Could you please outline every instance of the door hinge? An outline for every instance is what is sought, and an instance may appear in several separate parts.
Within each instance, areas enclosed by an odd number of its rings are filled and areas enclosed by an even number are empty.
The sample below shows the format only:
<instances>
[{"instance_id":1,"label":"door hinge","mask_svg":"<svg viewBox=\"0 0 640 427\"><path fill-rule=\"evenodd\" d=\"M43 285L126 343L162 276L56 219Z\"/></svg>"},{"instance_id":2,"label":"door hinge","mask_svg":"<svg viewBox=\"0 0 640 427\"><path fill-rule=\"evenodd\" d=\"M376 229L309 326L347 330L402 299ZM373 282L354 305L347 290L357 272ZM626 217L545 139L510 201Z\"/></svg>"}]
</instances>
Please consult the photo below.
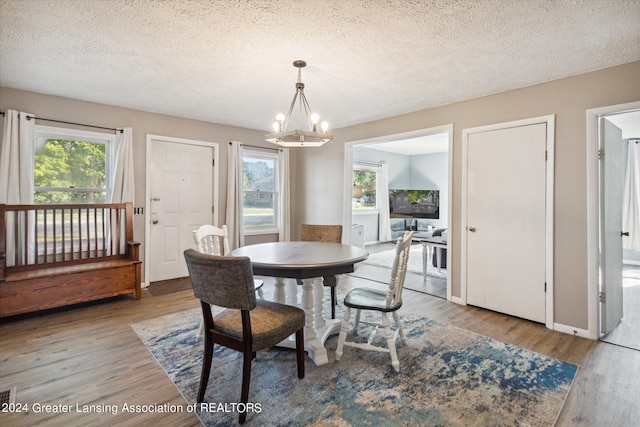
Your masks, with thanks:
<instances>
[{"instance_id":1,"label":"door hinge","mask_svg":"<svg viewBox=\"0 0 640 427\"><path fill-rule=\"evenodd\" d=\"M215 213L214 210L214 206L212 206L212 208L211 212L214 213Z\"/></svg>"},{"instance_id":2,"label":"door hinge","mask_svg":"<svg viewBox=\"0 0 640 427\"><path fill-rule=\"evenodd\" d=\"M548 159L548 152L549 151L545 150L545 161L549 160Z\"/></svg>"},{"instance_id":3,"label":"door hinge","mask_svg":"<svg viewBox=\"0 0 640 427\"><path fill-rule=\"evenodd\" d=\"M599 292L598 298L600 303L606 303L606 293L604 292Z\"/></svg>"},{"instance_id":4,"label":"door hinge","mask_svg":"<svg viewBox=\"0 0 640 427\"><path fill-rule=\"evenodd\" d=\"M544 291L546 294L547 290L547 282L545 282L544 285Z\"/></svg>"},{"instance_id":5,"label":"door hinge","mask_svg":"<svg viewBox=\"0 0 640 427\"><path fill-rule=\"evenodd\" d=\"M603 149L599 149L598 152L598 159L603 159L604 157L604 151Z\"/></svg>"},{"instance_id":6,"label":"door hinge","mask_svg":"<svg viewBox=\"0 0 640 427\"><path fill-rule=\"evenodd\" d=\"M212 159L212 166L216 167L215 166L215 159Z\"/></svg>"}]
</instances>

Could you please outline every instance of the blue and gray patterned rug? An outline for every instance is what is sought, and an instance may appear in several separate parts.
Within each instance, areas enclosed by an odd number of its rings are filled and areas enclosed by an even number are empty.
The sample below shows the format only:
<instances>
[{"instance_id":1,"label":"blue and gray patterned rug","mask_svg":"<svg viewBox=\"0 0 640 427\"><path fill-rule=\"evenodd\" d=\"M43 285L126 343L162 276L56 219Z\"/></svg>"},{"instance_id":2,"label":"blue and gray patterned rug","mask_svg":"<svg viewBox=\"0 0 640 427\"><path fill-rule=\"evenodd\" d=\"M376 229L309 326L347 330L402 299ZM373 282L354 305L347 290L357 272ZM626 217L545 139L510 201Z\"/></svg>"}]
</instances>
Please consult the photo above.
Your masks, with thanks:
<instances>
[{"instance_id":1,"label":"blue and gray patterned rug","mask_svg":"<svg viewBox=\"0 0 640 427\"><path fill-rule=\"evenodd\" d=\"M299 380L296 372L295 351L286 349L273 349L259 353L253 363L249 397L255 411L248 413L246 425L337 426L377 426L381 425L430 426L552 426L563 405L577 371L576 366L512 345L421 317L401 315L409 346L397 346L401 369L398 374L391 368L389 354L346 348L341 361L333 360L338 336L331 337L326 343L331 363L318 367L307 357L305 379ZM181 312L136 324L133 328L190 405L196 402L202 359L202 341L195 343L195 336L200 320L200 309ZM204 412L198 405L198 416L206 426L237 425L237 403L240 397L242 358L241 353L215 346L212 372L205 399L210 404Z\"/></svg>"}]
</instances>

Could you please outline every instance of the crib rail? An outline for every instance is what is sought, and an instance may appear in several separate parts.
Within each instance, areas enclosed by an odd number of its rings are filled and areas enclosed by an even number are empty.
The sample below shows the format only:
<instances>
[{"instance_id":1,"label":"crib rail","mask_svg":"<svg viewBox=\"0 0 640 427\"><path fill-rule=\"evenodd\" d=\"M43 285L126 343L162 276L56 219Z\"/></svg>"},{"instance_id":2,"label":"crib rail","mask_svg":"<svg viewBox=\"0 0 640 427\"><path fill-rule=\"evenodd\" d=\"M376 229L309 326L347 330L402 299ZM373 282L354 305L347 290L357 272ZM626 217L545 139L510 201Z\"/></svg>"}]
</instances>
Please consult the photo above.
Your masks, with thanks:
<instances>
[{"instance_id":1,"label":"crib rail","mask_svg":"<svg viewBox=\"0 0 640 427\"><path fill-rule=\"evenodd\" d=\"M0 205L0 229L4 230L4 242L0 242L0 258L4 258L5 267L18 271L95 261L99 259L129 258L128 242L133 242L132 203L121 204L77 204L55 205Z\"/></svg>"}]
</instances>

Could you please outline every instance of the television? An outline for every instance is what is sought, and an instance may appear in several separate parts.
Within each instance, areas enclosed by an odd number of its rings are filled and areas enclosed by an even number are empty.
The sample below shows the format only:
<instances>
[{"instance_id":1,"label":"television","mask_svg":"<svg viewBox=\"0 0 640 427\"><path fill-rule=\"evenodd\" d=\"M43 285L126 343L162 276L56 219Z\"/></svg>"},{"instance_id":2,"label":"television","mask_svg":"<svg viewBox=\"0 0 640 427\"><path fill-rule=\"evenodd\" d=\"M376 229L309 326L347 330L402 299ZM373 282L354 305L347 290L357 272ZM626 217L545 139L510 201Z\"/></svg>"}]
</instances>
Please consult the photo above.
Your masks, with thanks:
<instances>
[{"instance_id":1,"label":"television","mask_svg":"<svg viewBox=\"0 0 640 427\"><path fill-rule=\"evenodd\" d=\"M389 196L390 218L412 218L439 219L439 190L392 189L391 189L389 189Z\"/></svg>"}]
</instances>

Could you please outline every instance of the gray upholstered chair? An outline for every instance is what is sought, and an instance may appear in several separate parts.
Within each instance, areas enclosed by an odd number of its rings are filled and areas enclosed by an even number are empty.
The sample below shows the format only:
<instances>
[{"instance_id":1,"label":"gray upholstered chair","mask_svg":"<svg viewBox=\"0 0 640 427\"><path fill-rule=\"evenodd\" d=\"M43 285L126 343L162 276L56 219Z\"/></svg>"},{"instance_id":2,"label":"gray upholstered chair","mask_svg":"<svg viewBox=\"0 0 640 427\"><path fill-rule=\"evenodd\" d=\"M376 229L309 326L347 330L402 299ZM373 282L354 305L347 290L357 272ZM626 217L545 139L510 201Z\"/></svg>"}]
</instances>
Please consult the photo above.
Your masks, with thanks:
<instances>
[{"instance_id":1,"label":"gray upholstered chair","mask_svg":"<svg viewBox=\"0 0 640 427\"><path fill-rule=\"evenodd\" d=\"M335 243L341 243L342 239L342 225L320 225L302 224L301 229L301 241L311 241ZM335 320L336 294L336 289L338 282L338 276L323 276L323 285L331 288L331 318Z\"/></svg>"},{"instance_id":2,"label":"gray upholstered chair","mask_svg":"<svg viewBox=\"0 0 640 427\"><path fill-rule=\"evenodd\" d=\"M252 360L255 356L256 352L273 346L295 333L298 377L304 379L304 333L305 315L303 310L292 306L256 299L251 263L249 257L229 257L209 255L188 248L184 253L195 296L200 299L205 329L205 336L203 365L197 401L199 403L203 401L211 369L214 343L244 353L242 382L241 403L248 403L248 398ZM213 317L211 305L227 308ZM246 420L246 412L241 412L239 418L240 424ZM219 368L230 369L226 366Z\"/></svg>"},{"instance_id":3,"label":"gray upholstered chair","mask_svg":"<svg viewBox=\"0 0 640 427\"><path fill-rule=\"evenodd\" d=\"M201 226L197 229L192 231L194 242L198 251L202 253L206 253L212 255L228 255L230 251L227 228L225 224L221 228L206 224ZM263 288L263 280L254 279L254 283L256 291L261 299L264 299ZM201 338L204 328L204 324L202 321L196 336L196 342Z\"/></svg>"},{"instance_id":4,"label":"gray upholstered chair","mask_svg":"<svg viewBox=\"0 0 640 427\"><path fill-rule=\"evenodd\" d=\"M340 360L343 354L344 345L367 350L372 350L391 353L392 367L399 372L399 361L397 355L395 342L398 334L406 345L406 340L398 314L398 311L402 305L402 293L413 232L407 230L403 237L397 238L396 251L392 267L388 288L386 292L368 288L356 288L349 292L344 300L345 313L341 328L336 351L336 360ZM359 323L375 327L366 343L346 341L349 325L351 309L356 309L356 315L354 329L357 333ZM378 323L360 320L361 310L367 310L380 312L382 317L382 323ZM379 327L384 328L387 344L387 348L371 345ZM391 312L396 325L395 333L391 330L389 315Z\"/></svg>"}]
</instances>

